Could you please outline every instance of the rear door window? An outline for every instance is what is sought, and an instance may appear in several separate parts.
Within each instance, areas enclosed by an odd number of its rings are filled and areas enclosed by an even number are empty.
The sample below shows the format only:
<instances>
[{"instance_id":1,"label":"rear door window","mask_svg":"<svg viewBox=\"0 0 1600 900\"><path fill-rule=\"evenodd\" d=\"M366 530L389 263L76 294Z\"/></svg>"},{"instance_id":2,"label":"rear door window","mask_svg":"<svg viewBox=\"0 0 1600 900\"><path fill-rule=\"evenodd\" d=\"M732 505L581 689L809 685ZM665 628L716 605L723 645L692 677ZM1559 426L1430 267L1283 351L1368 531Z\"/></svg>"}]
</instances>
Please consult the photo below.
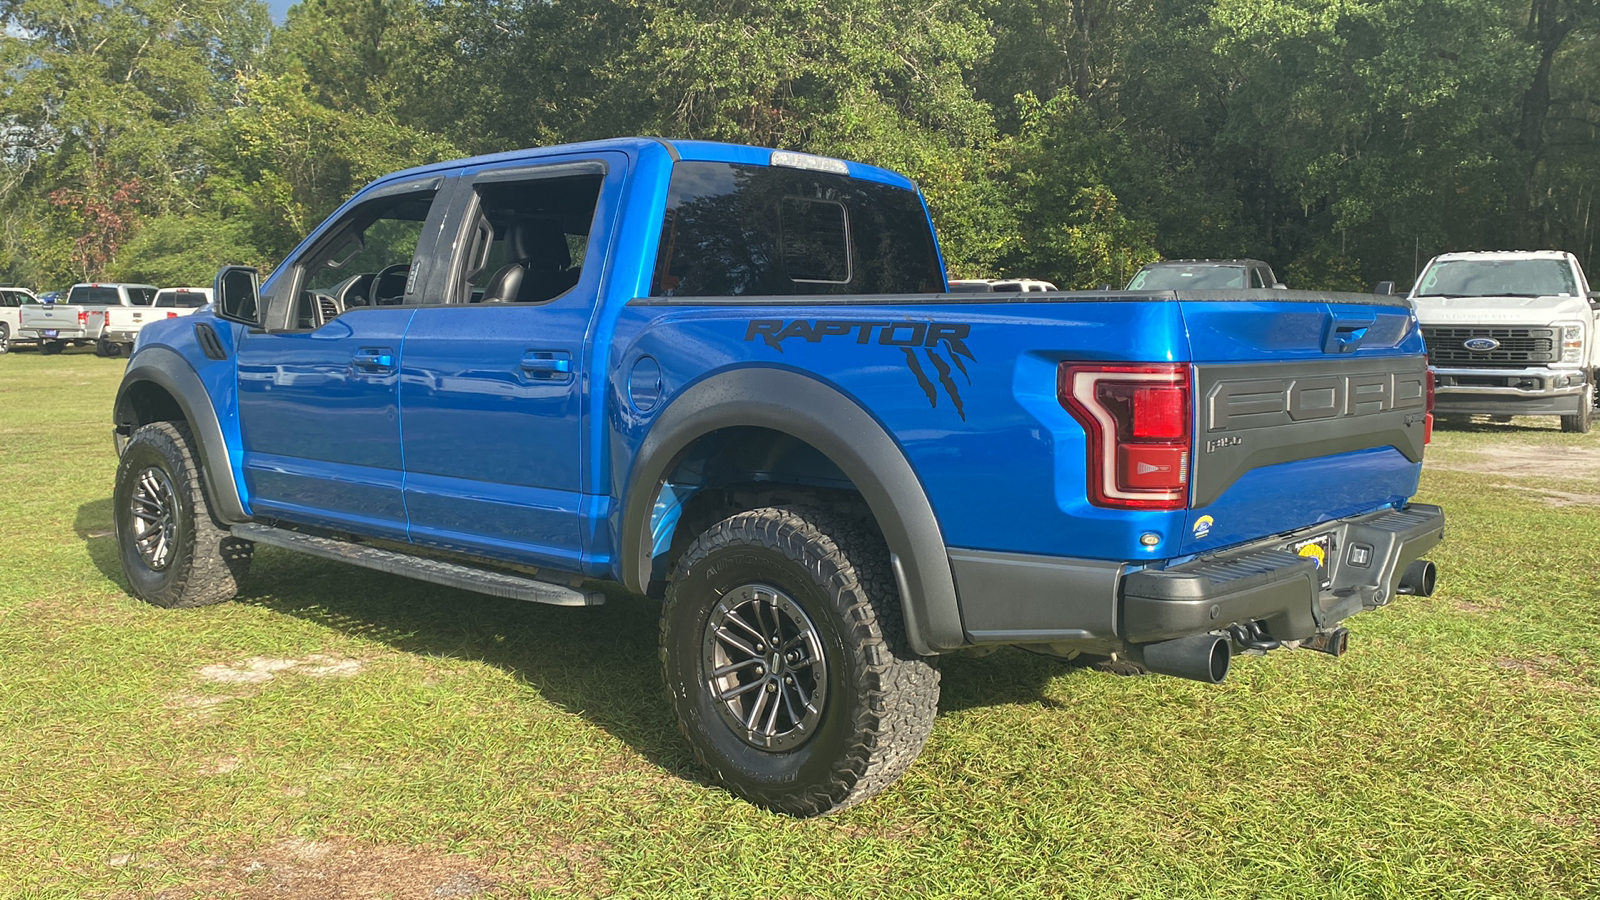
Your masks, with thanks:
<instances>
[{"instance_id":1,"label":"rear door window","mask_svg":"<svg viewBox=\"0 0 1600 900\"><path fill-rule=\"evenodd\" d=\"M651 293L655 296L700 296L913 293L943 292L943 275L922 201L914 191L840 175L806 170L685 160L674 165Z\"/></svg>"}]
</instances>

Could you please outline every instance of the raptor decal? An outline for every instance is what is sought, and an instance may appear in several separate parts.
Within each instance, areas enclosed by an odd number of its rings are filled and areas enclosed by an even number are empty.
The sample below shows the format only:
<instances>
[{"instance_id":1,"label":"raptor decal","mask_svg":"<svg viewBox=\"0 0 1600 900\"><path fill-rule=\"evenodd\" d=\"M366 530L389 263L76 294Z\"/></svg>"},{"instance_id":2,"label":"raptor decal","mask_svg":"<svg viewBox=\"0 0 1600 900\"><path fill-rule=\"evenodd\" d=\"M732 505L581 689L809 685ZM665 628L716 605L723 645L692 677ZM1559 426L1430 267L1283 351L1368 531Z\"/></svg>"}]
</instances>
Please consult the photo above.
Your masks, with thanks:
<instances>
[{"instance_id":1,"label":"raptor decal","mask_svg":"<svg viewBox=\"0 0 1600 900\"><path fill-rule=\"evenodd\" d=\"M759 319L750 321L744 340L752 341L758 338L780 353L786 340L801 339L809 343L819 343L826 339L853 339L854 344L898 347L904 354L907 366L932 407L937 408L941 385L949 398L958 416L965 421L964 405L954 373L959 372L970 387L971 377L964 360L976 361L965 342L971 330L971 324L930 321L809 320ZM937 386L920 358L925 357L938 381Z\"/></svg>"}]
</instances>

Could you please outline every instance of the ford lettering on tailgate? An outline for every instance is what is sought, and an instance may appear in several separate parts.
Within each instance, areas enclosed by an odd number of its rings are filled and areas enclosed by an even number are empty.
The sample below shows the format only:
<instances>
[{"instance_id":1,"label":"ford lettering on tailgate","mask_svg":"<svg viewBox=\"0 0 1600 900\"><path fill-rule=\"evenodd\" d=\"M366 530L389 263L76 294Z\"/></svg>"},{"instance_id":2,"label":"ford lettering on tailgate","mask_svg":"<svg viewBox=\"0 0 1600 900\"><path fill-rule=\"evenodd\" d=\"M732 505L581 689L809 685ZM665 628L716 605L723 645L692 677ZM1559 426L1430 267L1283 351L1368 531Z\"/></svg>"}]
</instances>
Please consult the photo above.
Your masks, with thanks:
<instances>
[{"instance_id":1,"label":"ford lettering on tailgate","mask_svg":"<svg viewBox=\"0 0 1600 900\"><path fill-rule=\"evenodd\" d=\"M1424 361L1416 356L1367 360L1328 360L1291 363L1200 365L1196 367L1198 417L1202 427L1197 435L1192 500L1196 508L1211 503L1246 472L1265 466L1392 445L1413 462L1422 460L1427 375Z\"/></svg>"}]
</instances>

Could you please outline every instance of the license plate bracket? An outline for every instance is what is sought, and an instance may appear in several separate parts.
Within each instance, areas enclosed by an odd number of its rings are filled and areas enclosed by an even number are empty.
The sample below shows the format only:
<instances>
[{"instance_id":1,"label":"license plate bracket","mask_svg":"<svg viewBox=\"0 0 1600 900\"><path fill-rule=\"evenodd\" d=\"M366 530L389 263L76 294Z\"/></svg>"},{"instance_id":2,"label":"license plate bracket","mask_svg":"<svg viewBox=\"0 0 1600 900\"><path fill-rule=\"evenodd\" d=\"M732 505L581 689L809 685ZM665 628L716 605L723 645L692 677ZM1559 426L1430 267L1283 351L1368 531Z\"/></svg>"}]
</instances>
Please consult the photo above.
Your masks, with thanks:
<instances>
[{"instance_id":1,"label":"license plate bracket","mask_svg":"<svg viewBox=\"0 0 1600 900\"><path fill-rule=\"evenodd\" d=\"M1331 584L1331 571L1330 564L1333 558L1333 533L1327 532L1313 537L1290 543L1287 549L1299 556L1311 559L1316 564L1321 585L1324 589Z\"/></svg>"}]
</instances>

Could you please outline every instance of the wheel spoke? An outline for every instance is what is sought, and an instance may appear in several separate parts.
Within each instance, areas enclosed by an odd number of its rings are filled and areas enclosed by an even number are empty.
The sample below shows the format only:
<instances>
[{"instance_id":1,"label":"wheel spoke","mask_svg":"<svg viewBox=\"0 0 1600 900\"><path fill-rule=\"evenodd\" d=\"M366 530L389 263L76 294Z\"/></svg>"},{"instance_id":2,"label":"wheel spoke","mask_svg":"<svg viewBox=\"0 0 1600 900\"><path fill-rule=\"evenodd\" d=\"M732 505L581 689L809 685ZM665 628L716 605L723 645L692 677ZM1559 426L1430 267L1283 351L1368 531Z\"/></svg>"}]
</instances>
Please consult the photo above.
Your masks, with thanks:
<instances>
[{"instance_id":1,"label":"wheel spoke","mask_svg":"<svg viewBox=\"0 0 1600 900\"><path fill-rule=\"evenodd\" d=\"M752 638L759 642L764 640L764 635L745 621L742 617L736 614L731 614L726 617L726 622L736 626L745 632Z\"/></svg>"},{"instance_id":2,"label":"wheel spoke","mask_svg":"<svg viewBox=\"0 0 1600 900\"><path fill-rule=\"evenodd\" d=\"M775 728L777 718L781 705L778 698L782 691L782 685L776 682L772 682L775 686L774 690L768 694L770 701L770 709L764 727L764 732L769 738L776 733Z\"/></svg>"},{"instance_id":3,"label":"wheel spoke","mask_svg":"<svg viewBox=\"0 0 1600 900\"><path fill-rule=\"evenodd\" d=\"M727 644L743 652L751 657L759 657L761 654L757 651L753 647L724 629L719 628L714 632L717 638Z\"/></svg>"},{"instance_id":4,"label":"wheel spoke","mask_svg":"<svg viewBox=\"0 0 1600 900\"><path fill-rule=\"evenodd\" d=\"M763 690L758 694L756 699L751 706L748 717L745 721L746 730L755 733L755 724L771 697L771 692ZM763 685L767 683L763 681L754 683Z\"/></svg>"},{"instance_id":5,"label":"wheel spoke","mask_svg":"<svg viewBox=\"0 0 1600 900\"><path fill-rule=\"evenodd\" d=\"M717 668L712 671L712 677L719 678L732 673L742 668L749 666L758 664L761 660L752 658L731 663Z\"/></svg>"},{"instance_id":6,"label":"wheel spoke","mask_svg":"<svg viewBox=\"0 0 1600 900\"><path fill-rule=\"evenodd\" d=\"M756 688L761 687L765 681L761 679L757 679L734 688L718 695L718 699L724 702L730 701Z\"/></svg>"}]
</instances>

